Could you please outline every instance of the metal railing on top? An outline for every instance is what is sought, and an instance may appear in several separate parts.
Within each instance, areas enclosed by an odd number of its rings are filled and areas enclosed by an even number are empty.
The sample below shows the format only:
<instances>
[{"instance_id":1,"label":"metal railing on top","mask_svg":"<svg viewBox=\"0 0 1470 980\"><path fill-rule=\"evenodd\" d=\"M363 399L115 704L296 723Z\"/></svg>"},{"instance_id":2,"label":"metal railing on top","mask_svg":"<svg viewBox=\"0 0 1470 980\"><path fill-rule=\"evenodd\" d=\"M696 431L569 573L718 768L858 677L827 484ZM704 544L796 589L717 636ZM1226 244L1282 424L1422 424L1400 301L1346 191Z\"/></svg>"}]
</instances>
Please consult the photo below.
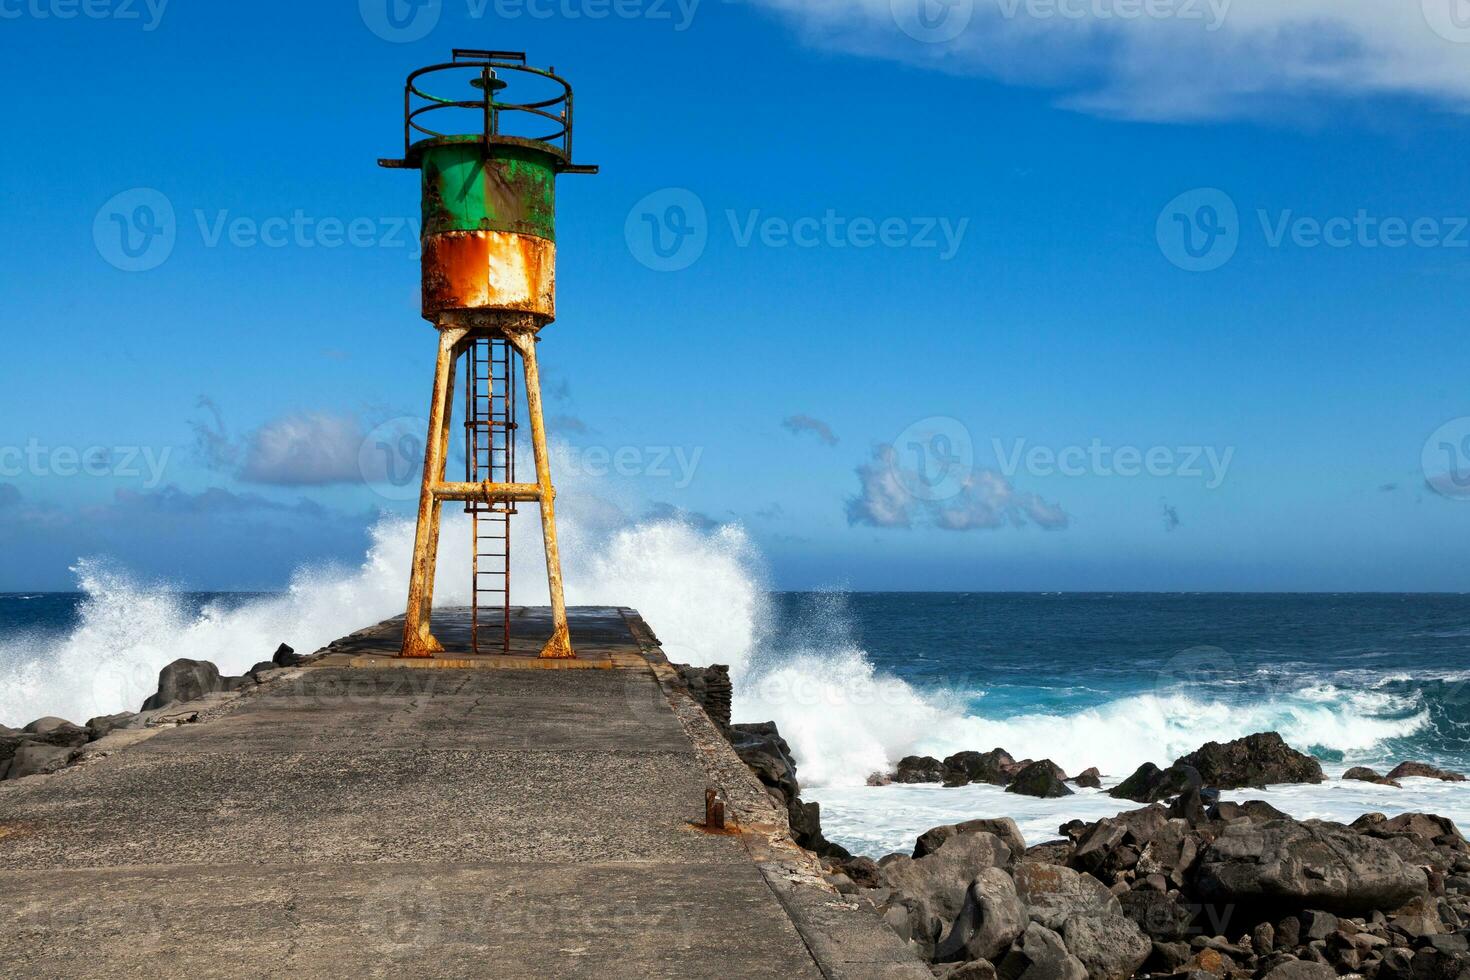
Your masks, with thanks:
<instances>
[{"instance_id":1,"label":"metal railing on top","mask_svg":"<svg viewBox=\"0 0 1470 980\"><path fill-rule=\"evenodd\" d=\"M561 161L562 172L593 173L597 168L572 165L574 94L570 84L551 70L528 67L524 53L516 52L454 49L453 61L417 69L407 77L404 93L404 159L380 161L386 166L410 166L416 144L444 140L460 140L477 136L487 148L496 144L531 145L551 153ZM513 101L499 97L517 82L534 80L549 84L555 94L531 101ZM430 76L447 90L454 81L482 91L478 99L458 99L432 94L423 80ZM466 113L472 110L477 113L476 126L470 127ZM461 120L466 124L449 127L445 123ZM445 110L462 110L458 116ZM431 122L447 128L433 128Z\"/></svg>"}]
</instances>

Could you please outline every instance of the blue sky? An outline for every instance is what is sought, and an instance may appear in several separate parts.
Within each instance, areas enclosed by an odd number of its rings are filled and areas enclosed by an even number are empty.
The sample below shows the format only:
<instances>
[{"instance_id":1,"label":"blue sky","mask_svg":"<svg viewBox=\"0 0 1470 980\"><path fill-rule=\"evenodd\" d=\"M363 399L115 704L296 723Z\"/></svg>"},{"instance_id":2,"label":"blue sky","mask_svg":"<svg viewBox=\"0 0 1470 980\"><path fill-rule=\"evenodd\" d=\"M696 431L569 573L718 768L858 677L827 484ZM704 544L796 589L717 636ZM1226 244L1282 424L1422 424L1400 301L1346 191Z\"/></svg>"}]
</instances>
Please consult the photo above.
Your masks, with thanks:
<instances>
[{"instance_id":1,"label":"blue sky","mask_svg":"<svg viewBox=\"0 0 1470 980\"><path fill-rule=\"evenodd\" d=\"M5 377L0 398L0 590L69 588L76 558L103 554L140 573L203 589L277 588L300 562L358 560L379 512L410 513L413 502L362 481L359 447L413 432L426 407L434 337L417 313L416 176L374 166L401 148L401 79L457 46L524 50L577 85L578 156L604 172L560 184L560 316L540 349L570 498L615 501L620 521L682 511L690 521L740 521L762 548L775 586L985 590L1467 590L1470 510L1470 346L1464 337L1470 274L1470 21L1454 0L1406 4L1163 0L1145 17L1127 0L620 0L391 0L314 4L3 0L8 137L2 144ZM135 257L123 248L120 229L140 220L166 233Z\"/></svg>"}]
</instances>

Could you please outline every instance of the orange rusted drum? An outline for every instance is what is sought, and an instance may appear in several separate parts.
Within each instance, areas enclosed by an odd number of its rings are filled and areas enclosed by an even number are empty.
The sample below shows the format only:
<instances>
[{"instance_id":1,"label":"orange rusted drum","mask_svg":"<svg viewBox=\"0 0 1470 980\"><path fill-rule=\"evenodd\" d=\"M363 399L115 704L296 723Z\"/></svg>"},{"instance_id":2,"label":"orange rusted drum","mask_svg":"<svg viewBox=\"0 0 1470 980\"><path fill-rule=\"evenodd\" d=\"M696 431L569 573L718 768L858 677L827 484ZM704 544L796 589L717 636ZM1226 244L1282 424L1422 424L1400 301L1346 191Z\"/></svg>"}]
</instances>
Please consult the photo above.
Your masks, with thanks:
<instances>
[{"instance_id":1,"label":"orange rusted drum","mask_svg":"<svg viewBox=\"0 0 1470 980\"><path fill-rule=\"evenodd\" d=\"M423 243L423 315L432 321L442 312L460 310L502 310L532 314L549 322L555 319L555 243L545 238L517 233L493 231L456 231L426 237Z\"/></svg>"}]
</instances>

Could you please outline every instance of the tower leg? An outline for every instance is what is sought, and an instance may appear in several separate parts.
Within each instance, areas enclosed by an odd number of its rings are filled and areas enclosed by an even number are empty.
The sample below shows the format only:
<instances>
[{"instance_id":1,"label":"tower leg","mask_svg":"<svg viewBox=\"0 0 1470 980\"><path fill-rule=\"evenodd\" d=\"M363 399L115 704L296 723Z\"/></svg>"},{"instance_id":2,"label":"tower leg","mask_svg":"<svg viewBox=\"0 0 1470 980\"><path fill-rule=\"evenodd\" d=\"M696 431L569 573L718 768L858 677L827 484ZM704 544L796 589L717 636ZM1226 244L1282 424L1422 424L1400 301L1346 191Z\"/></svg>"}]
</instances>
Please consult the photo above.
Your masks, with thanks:
<instances>
[{"instance_id":1,"label":"tower leg","mask_svg":"<svg viewBox=\"0 0 1470 980\"><path fill-rule=\"evenodd\" d=\"M541 396L535 334L528 330L506 330L506 337L521 355L524 369L527 404L529 411L545 544L550 596L553 614L554 632L541 654L541 659L576 659L570 638L555 520L555 492L552 479Z\"/></svg>"},{"instance_id":2,"label":"tower leg","mask_svg":"<svg viewBox=\"0 0 1470 980\"><path fill-rule=\"evenodd\" d=\"M444 482L449 448L451 404L455 385L455 364L468 333L464 327L441 327L426 445L424 477L418 515L403 646L401 656L407 658L429 658L443 651L443 645L432 635L431 622L442 504L434 495L433 488Z\"/></svg>"}]
</instances>

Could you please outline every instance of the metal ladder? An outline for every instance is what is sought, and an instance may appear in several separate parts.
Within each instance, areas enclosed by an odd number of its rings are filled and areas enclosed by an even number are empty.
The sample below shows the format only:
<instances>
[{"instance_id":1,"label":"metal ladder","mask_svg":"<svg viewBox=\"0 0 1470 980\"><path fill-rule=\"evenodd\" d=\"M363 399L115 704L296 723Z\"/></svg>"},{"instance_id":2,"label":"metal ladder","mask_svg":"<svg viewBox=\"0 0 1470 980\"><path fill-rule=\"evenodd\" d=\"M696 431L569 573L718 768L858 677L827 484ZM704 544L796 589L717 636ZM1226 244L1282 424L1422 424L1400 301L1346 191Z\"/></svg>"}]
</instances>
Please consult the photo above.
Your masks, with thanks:
<instances>
[{"instance_id":1,"label":"metal ladder","mask_svg":"<svg viewBox=\"0 0 1470 980\"><path fill-rule=\"evenodd\" d=\"M467 354L469 365L466 384L467 478L470 483L514 484L516 480L516 408L515 351L504 337L484 337L473 340ZM514 502L470 502L465 509L472 519L473 557L472 620L472 650L482 654L482 626L494 632L494 620L482 622L482 613L499 610L498 644L500 653L510 653L510 557L511 517L517 512Z\"/></svg>"}]
</instances>

